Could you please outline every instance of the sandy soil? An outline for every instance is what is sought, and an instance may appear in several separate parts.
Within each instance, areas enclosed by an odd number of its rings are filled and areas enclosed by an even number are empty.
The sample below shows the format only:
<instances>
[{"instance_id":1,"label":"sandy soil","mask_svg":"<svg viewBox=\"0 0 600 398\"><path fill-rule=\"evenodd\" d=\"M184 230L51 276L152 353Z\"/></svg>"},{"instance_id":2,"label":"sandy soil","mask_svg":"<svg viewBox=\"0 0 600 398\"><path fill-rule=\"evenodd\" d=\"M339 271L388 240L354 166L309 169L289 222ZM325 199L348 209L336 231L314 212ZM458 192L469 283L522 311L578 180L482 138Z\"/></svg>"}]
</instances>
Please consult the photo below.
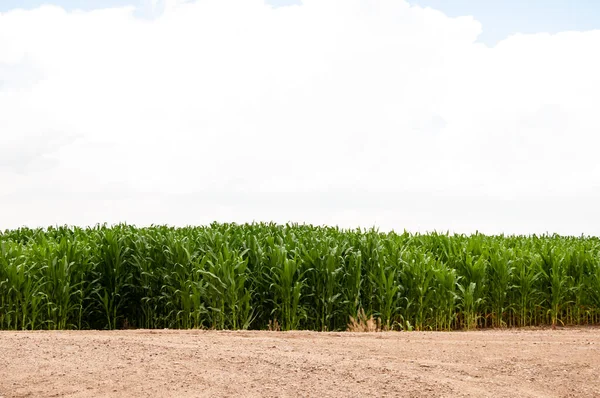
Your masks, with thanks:
<instances>
[{"instance_id":1,"label":"sandy soil","mask_svg":"<svg viewBox=\"0 0 600 398\"><path fill-rule=\"evenodd\" d=\"M95 331L69 332L0 332L0 397L97 397L108 396L131 397L220 397L228 396L263 397L326 397L435 396L458 397L600 397L600 328L581 328L557 330L517 330L438 333L359 333L167 331L134 330L109 332Z\"/></svg>"}]
</instances>

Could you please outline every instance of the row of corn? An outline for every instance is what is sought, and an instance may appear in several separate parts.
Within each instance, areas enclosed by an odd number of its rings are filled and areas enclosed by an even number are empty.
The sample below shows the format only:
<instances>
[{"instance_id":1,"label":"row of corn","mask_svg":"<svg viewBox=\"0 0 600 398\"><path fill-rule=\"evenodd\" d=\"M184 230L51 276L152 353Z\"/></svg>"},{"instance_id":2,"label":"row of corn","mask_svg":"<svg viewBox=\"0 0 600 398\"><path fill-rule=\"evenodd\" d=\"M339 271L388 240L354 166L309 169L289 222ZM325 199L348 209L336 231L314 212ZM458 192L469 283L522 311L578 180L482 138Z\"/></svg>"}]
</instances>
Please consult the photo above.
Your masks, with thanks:
<instances>
[{"instance_id":1,"label":"row of corn","mask_svg":"<svg viewBox=\"0 0 600 398\"><path fill-rule=\"evenodd\" d=\"M597 324L600 320L600 239L594 237L449 235L437 234L382 233L375 230L342 230L338 228L291 224L215 224L209 226L177 228L162 226L139 228L127 225L8 230L0 234L0 329L61 329L170 328L346 330L351 321L370 319L382 330L442 330L524 326Z\"/></svg>"}]
</instances>

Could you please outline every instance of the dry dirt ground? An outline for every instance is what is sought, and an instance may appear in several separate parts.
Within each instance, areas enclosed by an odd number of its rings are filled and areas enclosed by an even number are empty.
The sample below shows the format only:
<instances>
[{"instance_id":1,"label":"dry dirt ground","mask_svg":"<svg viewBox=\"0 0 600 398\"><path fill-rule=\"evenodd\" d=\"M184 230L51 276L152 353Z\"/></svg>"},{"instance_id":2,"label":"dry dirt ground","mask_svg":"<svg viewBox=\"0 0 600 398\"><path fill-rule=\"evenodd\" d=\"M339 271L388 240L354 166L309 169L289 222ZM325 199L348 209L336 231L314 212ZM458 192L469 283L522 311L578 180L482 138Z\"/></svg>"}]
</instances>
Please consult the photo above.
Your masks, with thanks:
<instances>
[{"instance_id":1,"label":"dry dirt ground","mask_svg":"<svg viewBox=\"0 0 600 398\"><path fill-rule=\"evenodd\" d=\"M339 397L435 397L600 397L600 328L579 328L555 330L502 330L438 333L430 332L354 333L172 331L127 330L123 331L0 332L0 397Z\"/></svg>"}]
</instances>

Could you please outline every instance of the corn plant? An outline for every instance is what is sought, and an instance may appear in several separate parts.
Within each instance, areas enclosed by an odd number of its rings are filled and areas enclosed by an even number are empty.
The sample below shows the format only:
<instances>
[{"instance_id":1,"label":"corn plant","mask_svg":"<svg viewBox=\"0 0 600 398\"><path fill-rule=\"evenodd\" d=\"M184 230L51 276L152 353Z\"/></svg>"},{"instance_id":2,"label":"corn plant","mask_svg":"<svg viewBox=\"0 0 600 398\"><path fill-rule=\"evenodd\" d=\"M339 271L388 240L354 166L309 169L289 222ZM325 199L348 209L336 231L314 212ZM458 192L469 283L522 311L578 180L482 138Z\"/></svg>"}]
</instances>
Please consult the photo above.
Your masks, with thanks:
<instances>
[{"instance_id":1,"label":"corn plant","mask_svg":"<svg viewBox=\"0 0 600 398\"><path fill-rule=\"evenodd\" d=\"M299 268L297 255L292 258L288 258L285 248L278 246L274 246L270 258L272 266L270 271L272 280L270 287L274 292L273 307L271 315L280 320L283 330L292 330L297 329L302 319L306 317L306 310L301 305L302 291L306 285L305 270L304 272Z\"/></svg>"}]
</instances>

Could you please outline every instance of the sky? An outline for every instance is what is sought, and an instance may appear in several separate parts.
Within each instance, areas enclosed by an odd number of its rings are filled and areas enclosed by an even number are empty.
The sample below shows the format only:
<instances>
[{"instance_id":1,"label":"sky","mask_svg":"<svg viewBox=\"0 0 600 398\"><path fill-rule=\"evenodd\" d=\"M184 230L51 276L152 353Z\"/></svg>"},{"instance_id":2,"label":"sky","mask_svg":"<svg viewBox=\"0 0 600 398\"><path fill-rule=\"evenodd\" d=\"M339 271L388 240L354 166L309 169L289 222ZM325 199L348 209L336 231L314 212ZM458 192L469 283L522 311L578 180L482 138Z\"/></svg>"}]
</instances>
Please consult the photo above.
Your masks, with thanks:
<instances>
[{"instance_id":1,"label":"sky","mask_svg":"<svg viewBox=\"0 0 600 398\"><path fill-rule=\"evenodd\" d=\"M600 2L593 0L455 0L415 0L410 3L441 10L450 17L473 15L482 25L482 31L477 40L491 46L508 37L517 33L530 34L543 32L556 33L564 31L580 31L600 29Z\"/></svg>"},{"instance_id":2,"label":"sky","mask_svg":"<svg viewBox=\"0 0 600 398\"><path fill-rule=\"evenodd\" d=\"M593 1L518 1L338 0L271 1L270 5L261 0L141 1L136 2L56 0L40 7L39 1L3 1L0 7L0 228L109 223L192 225L220 222L291 222L427 232L531 234L600 235L600 164L597 160L600 98L600 30L599 6Z\"/></svg>"},{"instance_id":3,"label":"sky","mask_svg":"<svg viewBox=\"0 0 600 398\"><path fill-rule=\"evenodd\" d=\"M542 32L555 33L571 30L579 31L596 29L600 29L600 2L592 0L436 0L411 0L410 4L440 10L450 17L473 16L482 24L482 31L477 40L491 46L512 35L519 33L537 33ZM154 3L159 11L163 6L166 0L1 0L0 5L0 12L4 12L18 8L31 9L46 4L53 4L68 10L92 10L102 8L129 6L137 7L137 17L147 17L155 14L149 11ZM282 7L302 4L302 0L264 0L268 4L275 7Z\"/></svg>"}]
</instances>

